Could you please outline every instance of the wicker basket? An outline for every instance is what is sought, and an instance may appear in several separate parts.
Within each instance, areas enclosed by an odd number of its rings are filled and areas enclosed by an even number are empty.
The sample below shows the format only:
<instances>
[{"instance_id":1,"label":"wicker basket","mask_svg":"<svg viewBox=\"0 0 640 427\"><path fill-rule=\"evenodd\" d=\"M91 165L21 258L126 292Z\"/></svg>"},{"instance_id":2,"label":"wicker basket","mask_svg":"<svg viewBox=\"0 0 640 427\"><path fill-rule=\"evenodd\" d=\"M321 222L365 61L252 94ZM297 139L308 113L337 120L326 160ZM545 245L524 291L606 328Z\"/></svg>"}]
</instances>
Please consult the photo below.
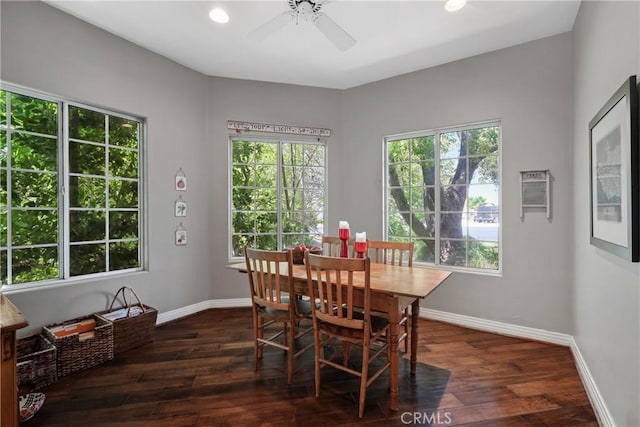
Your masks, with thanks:
<instances>
[{"instance_id":1,"label":"wicker basket","mask_svg":"<svg viewBox=\"0 0 640 427\"><path fill-rule=\"evenodd\" d=\"M56 347L51 343L42 335L35 335L18 340L17 347L17 370L18 386L25 387L30 391L38 389L57 382L56 359Z\"/></svg>"},{"instance_id":2,"label":"wicker basket","mask_svg":"<svg viewBox=\"0 0 640 427\"><path fill-rule=\"evenodd\" d=\"M155 327L158 313L156 309L143 304L133 290L127 287L123 287L118 290L113 299L109 309L104 311L95 313L95 315L108 322L112 323L113 327L114 341L114 355L128 350L154 341L155 333ZM108 319L106 316L116 310L126 310L125 317L113 320ZM124 305L118 309L113 308L120 292L124 301ZM129 316L133 309L140 312L134 316ZM129 291L129 300L127 301L125 294L126 289ZM137 304L132 305L132 300L133 296L137 300Z\"/></svg>"},{"instance_id":3,"label":"wicker basket","mask_svg":"<svg viewBox=\"0 0 640 427\"><path fill-rule=\"evenodd\" d=\"M91 318L95 318L96 324L93 338L81 340L79 334L77 333L63 337L57 337L50 329L61 324L54 324L43 327L43 333L47 339L55 345L57 353L57 374L59 378L84 369L92 367L107 361L113 359L113 325L100 317L92 315L64 322L62 325L72 323Z\"/></svg>"}]
</instances>

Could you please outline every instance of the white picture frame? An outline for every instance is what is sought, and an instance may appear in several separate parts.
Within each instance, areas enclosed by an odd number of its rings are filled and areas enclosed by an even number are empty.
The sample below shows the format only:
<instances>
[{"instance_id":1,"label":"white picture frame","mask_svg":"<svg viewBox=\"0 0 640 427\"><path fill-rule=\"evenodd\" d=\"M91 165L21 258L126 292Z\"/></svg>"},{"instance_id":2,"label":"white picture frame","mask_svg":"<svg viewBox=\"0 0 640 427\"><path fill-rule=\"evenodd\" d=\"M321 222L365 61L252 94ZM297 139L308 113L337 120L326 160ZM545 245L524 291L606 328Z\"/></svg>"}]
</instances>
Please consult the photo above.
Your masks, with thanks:
<instances>
[{"instance_id":1,"label":"white picture frame","mask_svg":"<svg viewBox=\"0 0 640 427\"><path fill-rule=\"evenodd\" d=\"M182 169L179 169L176 174L175 177L175 190L178 191L186 191L187 189L187 178Z\"/></svg>"},{"instance_id":2,"label":"white picture frame","mask_svg":"<svg viewBox=\"0 0 640 427\"><path fill-rule=\"evenodd\" d=\"M179 229L175 231L175 245L178 246L183 246L187 245L187 230L185 229Z\"/></svg>"},{"instance_id":3,"label":"white picture frame","mask_svg":"<svg viewBox=\"0 0 640 427\"><path fill-rule=\"evenodd\" d=\"M174 207L174 216L177 217L186 217L187 215L187 205L186 201L181 198L183 197L179 197L175 202Z\"/></svg>"}]
</instances>

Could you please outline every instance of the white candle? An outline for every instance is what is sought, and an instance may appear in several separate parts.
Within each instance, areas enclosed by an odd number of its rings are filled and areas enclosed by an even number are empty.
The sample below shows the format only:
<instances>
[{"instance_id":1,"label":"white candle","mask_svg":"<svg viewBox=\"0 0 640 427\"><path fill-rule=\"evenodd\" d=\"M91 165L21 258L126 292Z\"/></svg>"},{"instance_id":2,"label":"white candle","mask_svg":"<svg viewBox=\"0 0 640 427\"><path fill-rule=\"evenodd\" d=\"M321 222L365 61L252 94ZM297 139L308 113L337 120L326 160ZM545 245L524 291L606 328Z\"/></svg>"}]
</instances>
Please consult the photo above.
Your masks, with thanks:
<instances>
[{"instance_id":1,"label":"white candle","mask_svg":"<svg viewBox=\"0 0 640 427\"><path fill-rule=\"evenodd\" d=\"M346 221L339 221L339 229L349 229L349 223Z\"/></svg>"},{"instance_id":2,"label":"white candle","mask_svg":"<svg viewBox=\"0 0 640 427\"><path fill-rule=\"evenodd\" d=\"M355 233L355 241L358 242L366 242L366 232L363 232L359 233Z\"/></svg>"}]
</instances>

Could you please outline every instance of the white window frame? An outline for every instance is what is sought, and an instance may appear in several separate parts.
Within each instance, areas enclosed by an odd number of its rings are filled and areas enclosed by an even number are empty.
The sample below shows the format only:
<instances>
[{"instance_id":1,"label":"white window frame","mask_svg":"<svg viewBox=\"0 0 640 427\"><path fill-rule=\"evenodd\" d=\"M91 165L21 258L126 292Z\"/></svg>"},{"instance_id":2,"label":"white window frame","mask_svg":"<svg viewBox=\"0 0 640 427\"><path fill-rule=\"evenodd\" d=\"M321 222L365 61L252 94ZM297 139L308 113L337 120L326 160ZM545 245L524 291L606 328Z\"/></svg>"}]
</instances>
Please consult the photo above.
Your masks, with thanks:
<instances>
[{"instance_id":1,"label":"white window frame","mask_svg":"<svg viewBox=\"0 0 640 427\"><path fill-rule=\"evenodd\" d=\"M58 160L57 174L58 178L58 278L9 285L3 283L0 289L3 293L9 294L42 288L51 288L103 278L130 274L147 270L148 258L146 218L147 207L146 202L146 119L141 116L81 102L7 82L0 81L0 87L3 91L44 100L58 104ZM138 267L73 276L70 276L70 246L69 201L68 197L69 181L69 148L68 111L69 105L98 112L111 116L138 122L138 209ZM11 233L10 215L8 212L7 221L8 232ZM2 129L9 135L9 120L7 117L7 127ZM6 168L11 169L9 154ZM11 205L10 194L6 204ZM105 207L107 217L110 207ZM30 247L38 247L43 245L26 245ZM105 259L108 267L108 252ZM110 240L107 232L107 238L105 242ZM7 241L7 249L11 246ZM108 227L108 217L105 226ZM10 259L7 268L11 266ZM9 270L7 276L12 276ZM105 142L105 149L109 144Z\"/></svg>"},{"instance_id":2,"label":"white window frame","mask_svg":"<svg viewBox=\"0 0 640 427\"><path fill-rule=\"evenodd\" d=\"M282 138L266 137L255 135L244 135L230 134L228 140L228 230L227 234L228 262L234 262L243 261L243 256L233 256L233 187L233 141L237 140L278 144L278 153L281 154L282 144L297 144L320 145L324 146L324 177L323 218L323 227L327 225L328 211L328 144L324 141L313 138L308 138L297 136L294 138L280 137ZM278 220L277 229L277 242L278 250L284 250L283 246L282 215L282 207L281 200L282 194L281 175L282 161L280 155L278 155L277 166L278 192L277 215Z\"/></svg>"},{"instance_id":3,"label":"white window frame","mask_svg":"<svg viewBox=\"0 0 640 427\"><path fill-rule=\"evenodd\" d=\"M435 243L434 250L435 254L434 263L419 261L414 261L413 265L430 267L435 266L439 268L452 271L469 273L492 276L502 276L503 264L503 245L502 240L503 232L502 197L503 178L502 167L502 134L503 128L501 119L450 126L390 135L384 137L382 146L383 150L383 174L384 180L382 201L383 219L382 235L385 240L389 238L388 232L389 226L389 179L388 142L400 139L404 139L433 136L435 147L435 156L434 160L436 169L434 178L435 194ZM498 269L493 270L449 265L440 263L440 193L439 189L442 185L440 179L440 134L480 128L484 127L499 127L497 158L499 176L498 189Z\"/></svg>"}]
</instances>

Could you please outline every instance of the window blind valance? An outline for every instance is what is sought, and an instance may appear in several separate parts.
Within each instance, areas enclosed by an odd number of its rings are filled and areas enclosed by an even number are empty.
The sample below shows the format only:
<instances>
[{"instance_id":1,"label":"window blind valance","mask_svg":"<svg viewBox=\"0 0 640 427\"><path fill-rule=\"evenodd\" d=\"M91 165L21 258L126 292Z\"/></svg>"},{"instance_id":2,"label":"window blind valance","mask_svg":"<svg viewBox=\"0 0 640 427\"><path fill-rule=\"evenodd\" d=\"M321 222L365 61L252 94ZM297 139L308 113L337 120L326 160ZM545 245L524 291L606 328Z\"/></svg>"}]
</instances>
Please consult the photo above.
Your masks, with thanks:
<instances>
[{"instance_id":1,"label":"window blind valance","mask_svg":"<svg viewBox=\"0 0 640 427\"><path fill-rule=\"evenodd\" d=\"M234 130L238 132L262 132L284 134L299 135L328 138L331 134L331 130L326 128L322 128L303 126L298 126L282 124L274 124L253 122L230 120L227 121L227 128L230 130Z\"/></svg>"}]
</instances>

